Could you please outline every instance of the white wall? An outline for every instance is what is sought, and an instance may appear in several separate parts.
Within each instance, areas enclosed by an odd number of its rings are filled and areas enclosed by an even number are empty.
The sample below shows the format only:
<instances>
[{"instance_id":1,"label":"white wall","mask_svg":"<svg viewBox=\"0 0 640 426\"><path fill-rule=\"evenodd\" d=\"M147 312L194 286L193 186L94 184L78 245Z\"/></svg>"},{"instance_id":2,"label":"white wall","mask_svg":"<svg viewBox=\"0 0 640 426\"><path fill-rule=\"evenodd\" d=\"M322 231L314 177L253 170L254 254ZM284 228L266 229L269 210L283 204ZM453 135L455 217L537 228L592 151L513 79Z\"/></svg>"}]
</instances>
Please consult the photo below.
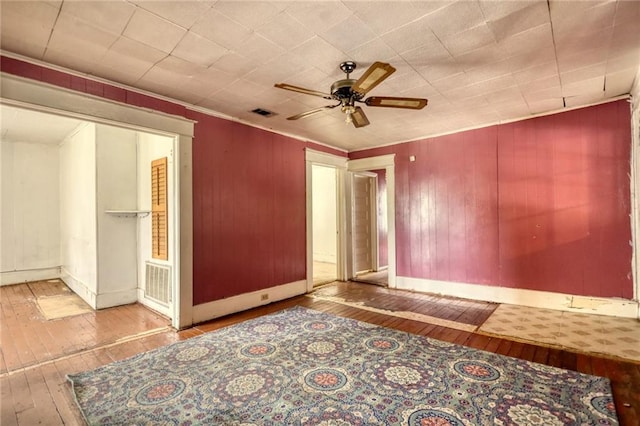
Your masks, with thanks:
<instances>
[{"instance_id":1,"label":"white wall","mask_svg":"<svg viewBox=\"0 0 640 426\"><path fill-rule=\"evenodd\" d=\"M313 164L312 169L313 200L312 198L313 248L313 257L314 261L337 263L337 233L336 214L336 169Z\"/></svg>"},{"instance_id":2,"label":"white wall","mask_svg":"<svg viewBox=\"0 0 640 426\"><path fill-rule=\"evenodd\" d=\"M95 138L96 124L86 123L74 134L70 136L61 144L59 153L60 163L59 183L60 191L60 241L62 272L61 276L67 285L90 305L96 308L97 280L97 232L96 209L96 165Z\"/></svg>"},{"instance_id":3,"label":"white wall","mask_svg":"<svg viewBox=\"0 0 640 426\"><path fill-rule=\"evenodd\" d=\"M83 115L89 114L100 120L125 123L137 127L152 129L177 135L179 152L175 153L176 169L173 173L180 178L175 184L180 188L175 192L179 195L178 206L180 214L178 223L179 235L174 242L175 249L179 250L179 257L176 257L176 276L180 278L174 281L178 287L176 303L178 307L173 316L173 325L177 328L187 327L194 323L193 308L193 261L192 170L192 140L194 129L194 122L180 117L163 114L137 107L101 99L71 90L11 75L4 75L0 82L2 96L5 101L32 105L36 109L40 107Z\"/></svg>"},{"instance_id":4,"label":"white wall","mask_svg":"<svg viewBox=\"0 0 640 426\"><path fill-rule=\"evenodd\" d=\"M173 139L102 124L84 123L59 144L38 144L3 141L0 160L2 197L0 202L2 226L0 258L3 284L61 277L70 288L96 309L136 302L139 295L138 287L144 287L144 262L151 259L150 217L139 218L135 215L107 214L106 210L150 210L150 166L152 159L169 157L169 222L171 227L175 213L173 206ZM173 266L175 255L170 251L170 261L153 261ZM165 307L167 316L173 314ZM151 306L161 311L163 307Z\"/></svg>"},{"instance_id":5,"label":"white wall","mask_svg":"<svg viewBox=\"0 0 640 426\"><path fill-rule=\"evenodd\" d=\"M124 216L105 213L109 210L137 210L136 144L137 136L135 131L112 126L97 124L96 132L97 195L96 199L97 219L97 263L98 267L97 282L97 308L102 308L136 302L137 298L136 286L137 282L137 219L135 215Z\"/></svg>"},{"instance_id":6,"label":"white wall","mask_svg":"<svg viewBox=\"0 0 640 426\"><path fill-rule=\"evenodd\" d=\"M46 144L13 142L2 140L1 145L1 192L0 205L2 222L1 227L1 284L7 284L59 277L60 256L59 241L59 213L60 197L58 182L59 166L57 143Z\"/></svg>"},{"instance_id":7,"label":"white wall","mask_svg":"<svg viewBox=\"0 0 640 426\"><path fill-rule=\"evenodd\" d=\"M138 300L156 310L167 315L171 315L168 307L157 304L150 300L144 298L145 274L145 262L149 261L157 264L174 266L175 254L172 249L174 245L172 240L175 230L171 228L175 222L174 218L175 212L174 207L174 177L173 173L174 159L172 154L173 138L159 135L139 132L137 148L137 205L139 210L151 211L151 161L164 157L168 158L167 200L168 204L167 219L168 227L168 242L169 252L167 261L152 258L151 215L138 218Z\"/></svg>"}]
</instances>

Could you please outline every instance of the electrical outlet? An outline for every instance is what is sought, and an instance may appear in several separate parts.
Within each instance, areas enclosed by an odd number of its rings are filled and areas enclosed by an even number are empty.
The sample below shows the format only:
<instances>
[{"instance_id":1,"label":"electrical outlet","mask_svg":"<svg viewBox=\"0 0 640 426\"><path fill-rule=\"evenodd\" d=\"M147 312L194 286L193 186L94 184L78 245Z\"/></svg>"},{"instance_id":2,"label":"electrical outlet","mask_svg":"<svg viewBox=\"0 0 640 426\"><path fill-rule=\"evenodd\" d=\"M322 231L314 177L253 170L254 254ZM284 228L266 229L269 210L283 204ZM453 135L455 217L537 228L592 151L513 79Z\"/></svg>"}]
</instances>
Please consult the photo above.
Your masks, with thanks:
<instances>
[{"instance_id":1,"label":"electrical outlet","mask_svg":"<svg viewBox=\"0 0 640 426\"><path fill-rule=\"evenodd\" d=\"M261 301L269 300L267 299L269 298L268 294L264 293L266 294L262 294L261 297Z\"/></svg>"}]
</instances>

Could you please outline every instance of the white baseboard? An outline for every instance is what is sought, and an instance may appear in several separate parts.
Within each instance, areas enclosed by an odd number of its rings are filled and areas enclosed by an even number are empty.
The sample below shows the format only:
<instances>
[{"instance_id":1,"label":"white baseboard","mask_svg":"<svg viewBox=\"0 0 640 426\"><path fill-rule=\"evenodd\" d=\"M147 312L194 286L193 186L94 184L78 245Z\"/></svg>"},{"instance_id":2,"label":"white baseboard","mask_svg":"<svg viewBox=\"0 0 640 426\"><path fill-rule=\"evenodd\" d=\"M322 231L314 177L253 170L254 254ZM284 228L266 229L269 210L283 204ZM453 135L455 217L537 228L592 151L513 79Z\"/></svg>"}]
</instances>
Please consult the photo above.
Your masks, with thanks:
<instances>
[{"instance_id":1,"label":"white baseboard","mask_svg":"<svg viewBox=\"0 0 640 426\"><path fill-rule=\"evenodd\" d=\"M60 265L55 267L15 271L1 272L0 275L0 286L24 283L27 282L37 281L60 278L61 273L61 269Z\"/></svg>"},{"instance_id":2,"label":"white baseboard","mask_svg":"<svg viewBox=\"0 0 640 426\"><path fill-rule=\"evenodd\" d=\"M95 292L91 291L85 283L78 279L67 271L63 266L61 269L60 279L75 293L79 296L90 306L94 309L97 309L96 298Z\"/></svg>"},{"instance_id":3,"label":"white baseboard","mask_svg":"<svg viewBox=\"0 0 640 426\"><path fill-rule=\"evenodd\" d=\"M137 289L135 288L100 294L97 294L88 287L87 284L71 274L63 267L59 278L75 293L80 297L95 310L135 303L137 300Z\"/></svg>"},{"instance_id":4,"label":"white baseboard","mask_svg":"<svg viewBox=\"0 0 640 426\"><path fill-rule=\"evenodd\" d=\"M412 278L397 276L396 281L396 288L401 289L484 301L517 305L582 313L632 318L640 318L640 306L638 301L615 298L601 298L531 290L510 288L454 282Z\"/></svg>"},{"instance_id":5,"label":"white baseboard","mask_svg":"<svg viewBox=\"0 0 640 426\"><path fill-rule=\"evenodd\" d=\"M214 301L194 306L192 311L193 319L193 324L197 324L209 320L234 313L246 310L273 302L293 297L302 294L306 293L306 279L281 285ZM262 296L266 294L268 298L263 301Z\"/></svg>"},{"instance_id":6,"label":"white baseboard","mask_svg":"<svg viewBox=\"0 0 640 426\"><path fill-rule=\"evenodd\" d=\"M141 288L137 288L137 302L157 312L170 318L172 317L171 307L155 301L146 297L145 296L145 291Z\"/></svg>"},{"instance_id":7,"label":"white baseboard","mask_svg":"<svg viewBox=\"0 0 640 426\"><path fill-rule=\"evenodd\" d=\"M313 260L318 262L331 263L337 263L336 256L335 254L314 253L313 256Z\"/></svg>"},{"instance_id":8,"label":"white baseboard","mask_svg":"<svg viewBox=\"0 0 640 426\"><path fill-rule=\"evenodd\" d=\"M97 295L96 304L96 309L102 309L135 303L137 300L137 291L136 287L131 289L121 290L113 292L107 293L102 293Z\"/></svg>"}]
</instances>

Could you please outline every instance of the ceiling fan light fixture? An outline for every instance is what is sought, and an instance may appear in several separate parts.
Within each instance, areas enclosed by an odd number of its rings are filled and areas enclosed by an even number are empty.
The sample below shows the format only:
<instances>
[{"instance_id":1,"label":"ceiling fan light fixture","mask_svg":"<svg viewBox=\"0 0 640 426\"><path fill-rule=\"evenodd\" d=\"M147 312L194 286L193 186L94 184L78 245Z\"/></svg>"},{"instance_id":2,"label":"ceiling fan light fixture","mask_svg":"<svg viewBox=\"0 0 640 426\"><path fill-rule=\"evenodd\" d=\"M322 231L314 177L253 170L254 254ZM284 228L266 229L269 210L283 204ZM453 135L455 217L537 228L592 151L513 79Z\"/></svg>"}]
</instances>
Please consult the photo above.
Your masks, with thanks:
<instances>
[{"instance_id":1,"label":"ceiling fan light fixture","mask_svg":"<svg viewBox=\"0 0 640 426\"><path fill-rule=\"evenodd\" d=\"M352 105L347 105L349 104L342 106L341 111L346 114L345 124L349 124L353 122L352 114L356 111L356 108Z\"/></svg>"}]
</instances>

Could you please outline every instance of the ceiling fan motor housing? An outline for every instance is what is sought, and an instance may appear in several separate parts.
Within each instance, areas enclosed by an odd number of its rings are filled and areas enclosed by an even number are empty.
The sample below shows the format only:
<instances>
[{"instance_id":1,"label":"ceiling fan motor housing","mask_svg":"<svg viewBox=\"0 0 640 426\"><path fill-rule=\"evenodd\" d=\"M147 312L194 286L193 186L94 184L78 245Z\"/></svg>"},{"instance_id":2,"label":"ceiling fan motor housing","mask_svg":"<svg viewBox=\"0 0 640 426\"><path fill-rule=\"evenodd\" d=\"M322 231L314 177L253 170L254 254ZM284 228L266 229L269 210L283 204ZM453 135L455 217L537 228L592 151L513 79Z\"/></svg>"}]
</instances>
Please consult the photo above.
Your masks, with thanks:
<instances>
[{"instance_id":1,"label":"ceiling fan motor housing","mask_svg":"<svg viewBox=\"0 0 640 426\"><path fill-rule=\"evenodd\" d=\"M332 84L331 89L331 94L334 99L341 101L343 105L346 104L353 104L353 102L358 101L363 98L364 95L357 92L352 91L351 88L356 81L355 79L344 79L336 81Z\"/></svg>"}]
</instances>

